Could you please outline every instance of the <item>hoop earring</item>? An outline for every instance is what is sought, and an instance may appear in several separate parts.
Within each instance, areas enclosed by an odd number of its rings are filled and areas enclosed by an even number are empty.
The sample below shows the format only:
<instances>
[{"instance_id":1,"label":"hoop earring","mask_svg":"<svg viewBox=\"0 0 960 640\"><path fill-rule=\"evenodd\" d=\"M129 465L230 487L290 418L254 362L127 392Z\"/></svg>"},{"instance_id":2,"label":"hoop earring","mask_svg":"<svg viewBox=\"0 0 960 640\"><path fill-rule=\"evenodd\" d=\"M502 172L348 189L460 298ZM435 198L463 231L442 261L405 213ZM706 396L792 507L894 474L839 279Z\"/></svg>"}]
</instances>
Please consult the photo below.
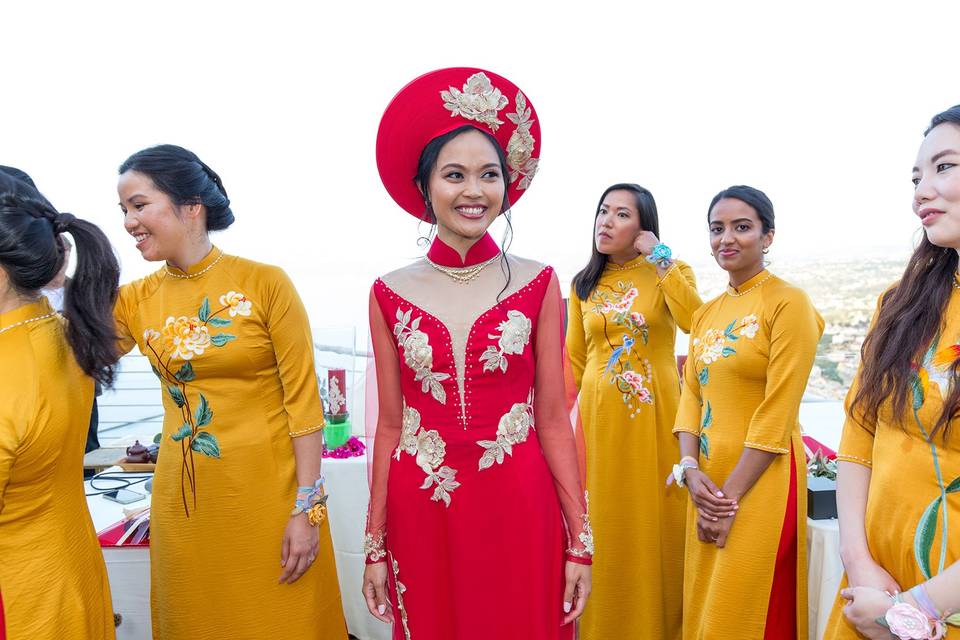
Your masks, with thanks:
<instances>
[{"instance_id":1,"label":"hoop earring","mask_svg":"<svg viewBox=\"0 0 960 640\"><path fill-rule=\"evenodd\" d=\"M762 253L765 255L769 253L769 247L765 247L762 249Z\"/></svg>"}]
</instances>

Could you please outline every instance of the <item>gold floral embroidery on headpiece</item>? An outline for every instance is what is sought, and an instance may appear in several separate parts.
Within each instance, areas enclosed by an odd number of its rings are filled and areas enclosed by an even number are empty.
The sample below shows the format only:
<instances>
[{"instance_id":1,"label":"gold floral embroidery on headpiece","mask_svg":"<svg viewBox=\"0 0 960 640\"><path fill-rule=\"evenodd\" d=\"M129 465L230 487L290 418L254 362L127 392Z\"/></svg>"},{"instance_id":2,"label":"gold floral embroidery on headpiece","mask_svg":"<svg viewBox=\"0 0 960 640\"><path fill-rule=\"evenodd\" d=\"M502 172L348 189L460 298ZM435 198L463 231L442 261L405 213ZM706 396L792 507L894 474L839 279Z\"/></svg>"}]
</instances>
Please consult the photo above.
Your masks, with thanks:
<instances>
[{"instance_id":1,"label":"gold floral embroidery on headpiece","mask_svg":"<svg viewBox=\"0 0 960 640\"><path fill-rule=\"evenodd\" d=\"M507 118L518 126L510 138L507 145L507 156L509 165L511 169L511 184L523 175L518 185L517 189L526 189L530 184L538 169L538 158L533 158L532 154L535 144L535 140L529 130L535 121L530 119L531 109L527 106L525 96L519 90L516 97L516 112L507 114Z\"/></svg>"},{"instance_id":2,"label":"gold floral embroidery on headpiece","mask_svg":"<svg viewBox=\"0 0 960 640\"><path fill-rule=\"evenodd\" d=\"M468 78L461 91L451 86L448 91L441 91L440 95L444 102L444 107L451 111L451 117L458 116L485 124L495 133L504 122L498 119L498 112L509 104L508 98L502 95L501 91L493 86L486 74L478 72ZM516 187L522 190L528 188L538 169L538 158L532 157L536 142L530 130L535 121L530 118L532 112L523 93L517 91L515 112L506 114L507 118L517 126L508 141L506 150L510 173L510 184L520 180Z\"/></svg>"},{"instance_id":3,"label":"gold floral embroidery on headpiece","mask_svg":"<svg viewBox=\"0 0 960 640\"><path fill-rule=\"evenodd\" d=\"M492 131L496 132L500 125L505 124L498 117L498 112L508 104L508 99L497 89L493 87L488 77L481 71L468 78L461 91L451 86L448 91L441 91L440 94L446 108L451 111L451 117L460 116L466 119L480 122L490 127Z\"/></svg>"}]
</instances>

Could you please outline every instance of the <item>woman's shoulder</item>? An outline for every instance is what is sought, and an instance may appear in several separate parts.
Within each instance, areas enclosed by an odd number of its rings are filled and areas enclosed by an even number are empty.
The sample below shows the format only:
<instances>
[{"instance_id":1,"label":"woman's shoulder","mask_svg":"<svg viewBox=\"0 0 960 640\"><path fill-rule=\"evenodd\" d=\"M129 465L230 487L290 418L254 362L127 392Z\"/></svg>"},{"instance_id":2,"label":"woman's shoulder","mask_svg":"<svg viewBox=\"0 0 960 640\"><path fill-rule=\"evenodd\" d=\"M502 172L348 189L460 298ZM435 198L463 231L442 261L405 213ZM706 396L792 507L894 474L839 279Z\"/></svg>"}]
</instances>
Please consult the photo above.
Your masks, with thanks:
<instances>
[{"instance_id":1,"label":"woman's shoulder","mask_svg":"<svg viewBox=\"0 0 960 640\"><path fill-rule=\"evenodd\" d=\"M764 298L767 303L796 305L813 307L813 303L805 290L771 273L769 281L765 287Z\"/></svg>"}]
</instances>

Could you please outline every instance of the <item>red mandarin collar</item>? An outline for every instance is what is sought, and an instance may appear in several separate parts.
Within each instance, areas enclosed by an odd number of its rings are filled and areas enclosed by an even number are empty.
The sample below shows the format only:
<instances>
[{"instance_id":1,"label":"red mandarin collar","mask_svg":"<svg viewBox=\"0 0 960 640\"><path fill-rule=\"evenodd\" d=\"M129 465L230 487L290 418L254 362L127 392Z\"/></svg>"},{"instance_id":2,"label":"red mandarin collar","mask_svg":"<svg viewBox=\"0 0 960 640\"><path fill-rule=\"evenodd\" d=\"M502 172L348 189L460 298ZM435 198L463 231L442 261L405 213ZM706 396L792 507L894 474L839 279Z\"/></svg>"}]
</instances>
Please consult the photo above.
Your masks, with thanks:
<instances>
[{"instance_id":1,"label":"red mandarin collar","mask_svg":"<svg viewBox=\"0 0 960 640\"><path fill-rule=\"evenodd\" d=\"M456 268L472 266L488 260L500 254L500 248L487 232L483 237L474 244L468 251L465 259L461 259L459 253L437 237L433 241L427 253L428 259L437 264L443 266Z\"/></svg>"}]
</instances>

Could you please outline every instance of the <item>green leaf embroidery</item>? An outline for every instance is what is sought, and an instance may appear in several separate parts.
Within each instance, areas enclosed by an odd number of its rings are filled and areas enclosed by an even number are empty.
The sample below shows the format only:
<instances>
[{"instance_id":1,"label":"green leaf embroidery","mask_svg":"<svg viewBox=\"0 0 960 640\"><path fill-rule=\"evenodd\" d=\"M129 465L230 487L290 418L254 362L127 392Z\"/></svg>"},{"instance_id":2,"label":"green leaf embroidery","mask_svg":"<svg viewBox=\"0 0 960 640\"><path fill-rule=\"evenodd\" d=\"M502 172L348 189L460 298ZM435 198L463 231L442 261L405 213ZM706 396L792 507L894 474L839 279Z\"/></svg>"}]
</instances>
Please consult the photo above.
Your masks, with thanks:
<instances>
[{"instance_id":1,"label":"green leaf embroidery","mask_svg":"<svg viewBox=\"0 0 960 640\"><path fill-rule=\"evenodd\" d=\"M217 440L215 436L208 432L201 432L196 435L191 444L191 449L203 455L214 458L220 458L220 448Z\"/></svg>"},{"instance_id":2,"label":"green leaf embroidery","mask_svg":"<svg viewBox=\"0 0 960 640\"><path fill-rule=\"evenodd\" d=\"M938 517L938 511L943 497L937 496L927 507L921 516L914 538L914 553L916 561L926 579L931 579L930 562L930 554L937 527Z\"/></svg>"},{"instance_id":3,"label":"green leaf embroidery","mask_svg":"<svg viewBox=\"0 0 960 640\"><path fill-rule=\"evenodd\" d=\"M198 314L198 319L202 322L208 322L210 315L210 308L209 299L205 297L200 307Z\"/></svg>"},{"instance_id":4,"label":"green leaf embroidery","mask_svg":"<svg viewBox=\"0 0 960 640\"><path fill-rule=\"evenodd\" d=\"M700 387L707 386L709 376L707 367L706 367L700 371L698 378Z\"/></svg>"},{"instance_id":5,"label":"green leaf embroidery","mask_svg":"<svg viewBox=\"0 0 960 640\"><path fill-rule=\"evenodd\" d=\"M190 362L185 362L174 375L175 379L181 382L189 382L194 380L196 376L192 366Z\"/></svg>"},{"instance_id":6,"label":"green leaf embroidery","mask_svg":"<svg viewBox=\"0 0 960 640\"><path fill-rule=\"evenodd\" d=\"M948 493L953 493L960 492L960 477L957 477L946 487L945 492Z\"/></svg>"},{"instance_id":7,"label":"green leaf embroidery","mask_svg":"<svg viewBox=\"0 0 960 640\"><path fill-rule=\"evenodd\" d=\"M722 356L724 357L728 357L732 355L736 354L736 352L734 348L728 346L724 346L722 350Z\"/></svg>"},{"instance_id":8,"label":"green leaf embroidery","mask_svg":"<svg viewBox=\"0 0 960 640\"><path fill-rule=\"evenodd\" d=\"M199 404L195 412L195 422L198 429L209 424L213 418L213 413L204 395L201 393L199 396Z\"/></svg>"},{"instance_id":9,"label":"green leaf embroidery","mask_svg":"<svg viewBox=\"0 0 960 640\"><path fill-rule=\"evenodd\" d=\"M222 327L229 326L233 322L226 318L215 317L211 317L208 321L208 325L215 327Z\"/></svg>"},{"instance_id":10,"label":"green leaf embroidery","mask_svg":"<svg viewBox=\"0 0 960 640\"><path fill-rule=\"evenodd\" d=\"M182 408L186 403L185 398L181 390L177 387L172 385L168 385L167 388L168 393L176 404L178 408Z\"/></svg>"},{"instance_id":11,"label":"green leaf embroidery","mask_svg":"<svg viewBox=\"0 0 960 640\"><path fill-rule=\"evenodd\" d=\"M157 368L157 367L151 364L151 368L153 372L156 376L162 380L163 378L162 374L160 372Z\"/></svg>"},{"instance_id":12,"label":"green leaf embroidery","mask_svg":"<svg viewBox=\"0 0 960 640\"><path fill-rule=\"evenodd\" d=\"M924 403L924 392L919 375L915 374L912 378L911 383L913 402L912 407L915 412L920 409Z\"/></svg>"},{"instance_id":13,"label":"green leaf embroidery","mask_svg":"<svg viewBox=\"0 0 960 640\"><path fill-rule=\"evenodd\" d=\"M709 459L710 455L709 440L707 434L701 433L700 438L700 449L701 453L705 458Z\"/></svg>"},{"instance_id":14,"label":"green leaf embroidery","mask_svg":"<svg viewBox=\"0 0 960 640\"><path fill-rule=\"evenodd\" d=\"M162 439L162 433L158 433L154 436L153 441L153 443L158 445L161 443Z\"/></svg>"},{"instance_id":15,"label":"green leaf embroidery","mask_svg":"<svg viewBox=\"0 0 960 640\"><path fill-rule=\"evenodd\" d=\"M724 333L725 338L735 341L737 338L734 332L737 322L735 318L729 325L725 328Z\"/></svg>"},{"instance_id":16,"label":"green leaf embroidery","mask_svg":"<svg viewBox=\"0 0 960 640\"><path fill-rule=\"evenodd\" d=\"M712 424L712 409L711 405L709 401L707 401L703 419L702 420L701 429L709 428Z\"/></svg>"},{"instance_id":17,"label":"green leaf embroidery","mask_svg":"<svg viewBox=\"0 0 960 640\"><path fill-rule=\"evenodd\" d=\"M214 335L210 338L212 344L217 347L221 347L231 341L236 339L235 335L227 333L222 333Z\"/></svg>"},{"instance_id":18,"label":"green leaf embroidery","mask_svg":"<svg viewBox=\"0 0 960 640\"><path fill-rule=\"evenodd\" d=\"M192 428L190 424L184 423L178 431L174 434L171 437L174 442L178 442L188 437L192 434Z\"/></svg>"}]
</instances>

